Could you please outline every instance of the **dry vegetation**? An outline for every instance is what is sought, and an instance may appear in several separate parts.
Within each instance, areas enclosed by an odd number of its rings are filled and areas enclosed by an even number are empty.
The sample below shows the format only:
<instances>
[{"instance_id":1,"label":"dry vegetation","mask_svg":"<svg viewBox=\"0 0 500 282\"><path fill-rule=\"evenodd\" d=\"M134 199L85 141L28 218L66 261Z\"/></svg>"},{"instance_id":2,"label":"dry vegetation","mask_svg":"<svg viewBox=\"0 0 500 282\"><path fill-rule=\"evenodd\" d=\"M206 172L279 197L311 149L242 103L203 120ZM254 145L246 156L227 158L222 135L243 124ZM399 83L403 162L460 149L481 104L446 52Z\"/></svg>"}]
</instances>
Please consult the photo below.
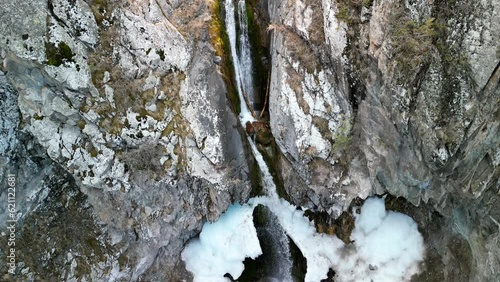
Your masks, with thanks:
<instances>
[{"instance_id":1,"label":"dry vegetation","mask_svg":"<svg viewBox=\"0 0 500 282\"><path fill-rule=\"evenodd\" d=\"M164 154L164 150L163 146L156 144L144 144L138 149L134 150L126 151L122 153L122 160L130 173L132 179L133 179L139 184L145 184L146 181L152 179L159 180L163 175L164 168L162 166L160 160Z\"/></svg>"},{"instance_id":2,"label":"dry vegetation","mask_svg":"<svg viewBox=\"0 0 500 282\"><path fill-rule=\"evenodd\" d=\"M186 0L182 1L179 1L179 5L175 7L173 12L169 19L172 23L182 35L186 38L191 38L196 41L198 40L207 33L208 23L210 21L210 17L208 14L209 9L207 1L195 0Z\"/></svg>"},{"instance_id":3,"label":"dry vegetation","mask_svg":"<svg viewBox=\"0 0 500 282\"><path fill-rule=\"evenodd\" d=\"M288 77L287 79L287 83L295 93L300 107L306 115L310 113L310 108L308 104L304 99L304 95L302 87L302 84L303 76L296 72L291 66L287 66L287 73Z\"/></svg>"},{"instance_id":4,"label":"dry vegetation","mask_svg":"<svg viewBox=\"0 0 500 282\"><path fill-rule=\"evenodd\" d=\"M291 10L302 8L304 10L312 9L312 17L310 26L308 28L309 38L306 39L296 28L295 26L288 26L272 23L268 27L268 31L272 31L279 32L284 34L285 41L284 43L288 51L288 53L294 60L299 61L306 69L308 73L314 73L315 70L319 70L321 65L321 53L325 47L324 21L322 4L320 0L304 1L305 7L299 7L294 0L288 3ZM302 9L299 13L303 13Z\"/></svg>"},{"instance_id":5,"label":"dry vegetation","mask_svg":"<svg viewBox=\"0 0 500 282\"><path fill-rule=\"evenodd\" d=\"M428 18L422 23L418 23L403 14L396 14L391 22L394 24L390 27L391 40L394 50L394 58L397 64L399 71L400 80L406 77L413 77L415 71L427 64L429 64L436 53L436 49L433 44L439 34L439 30L440 26L436 24L433 18Z\"/></svg>"},{"instance_id":6,"label":"dry vegetation","mask_svg":"<svg viewBox=\"0 0 500 282\"><path fill-rule=\"evenodd\" d=\"M311 0L307 2L308 6L313 10L312 18L312 22L308 29L310 35L310 39L311 43L317 46L323 45L325 41L324 24L323 10L321 0Z\"/></svg>"},{"instance_id":7,"label":"dry vegetation","mask_svg":"<svg viewBox=\"0 0 500 282\"><path fill-rule=\"evenodd\" d=\"M373 5L374 0L337 0L337 6L338 10L336 16L340 20L344 22L349 25L356 24L360 23L359 13L360 14L362 7L369 8Z\"/></svg>"},{"instance_id":8,"label":"dry vegetation","mask_svg":"<svg viewBox=\"0 0 500 282\"><path fill-rule=\"evenodd\" d=\"M97 0L92 2L91 7L99 26L100 40L95 50L90 55L88 60L94 85L99 92L98 97L88 97L80 110L86 112L92 110L100 116L99 125L100 129L112 135L120 135L123 129L130 126L130 121L125 117L129 109L140 115L136 118L139 120L149 116L159 121L163 121L169 113L173 113L173 118L162 133L163 137L172 133L182 138L189 134L189 128L181 113L181 99L179 95L180 88L185 78L185 73L178 71L172 71L161 76L159 85L149 89L144 90L145 78L141 77L132 79L125 76L123 70L118 65L118 58L112 55L115 47L120 44L118 20L112 16L113 10L119 8L118 4L109 0ZM129 168L135 171L145 170L154 174L151 180L158 176L160 172L165 170L160 168L159 155L164 153L161 146L149 144L138 149L130 151L126 148L121 148L125 151L116 150L118 156L122 157ZM185 152L177 148L176 153L179 158L177 167L181 172L185 164ZM105 90L106 86L112 87L114 104L107 100ZM99 152L90 145L88 149L92 156L96 156ZM154 103L156 107L154 111L146 110L146 105ZM105 72L109 72L109 81L104 82ZM84 127L86 121L81 121L79 126ZM162 91L167 98L159 98ZM181 139L175 146L180 147Z\"/></svg>"},{"instance_id":9,"label":"dry vegetation","mask_svg":"<svg viewBox=\"0 0 500 282\"><path fill-rule=\"evenodd\" d=\"M288 51L288 55L289 55L295 60L300 62L304 67L308 73L313 73L321 68L320 62L317 56L309 42L304 39L296 33L291 31L287 29L285 40L285 45Z\"/></svg>"}]
</instances>

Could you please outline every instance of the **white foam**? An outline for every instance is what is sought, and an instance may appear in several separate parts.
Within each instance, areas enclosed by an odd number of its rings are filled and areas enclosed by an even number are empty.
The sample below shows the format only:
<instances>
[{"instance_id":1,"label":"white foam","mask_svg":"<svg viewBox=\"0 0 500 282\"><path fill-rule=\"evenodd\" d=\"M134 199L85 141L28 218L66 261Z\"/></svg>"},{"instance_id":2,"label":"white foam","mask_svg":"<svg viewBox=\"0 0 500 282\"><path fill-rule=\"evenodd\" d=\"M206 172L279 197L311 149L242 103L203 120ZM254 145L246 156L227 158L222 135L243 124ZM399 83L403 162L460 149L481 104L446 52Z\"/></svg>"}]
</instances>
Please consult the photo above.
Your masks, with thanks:
<instances>
[{"instance_id":1,"label":"white foam","mask_svg":"<svg viewBox=\"0 0 500 282\"><path fill-rule=\"evenodd\" d=\"M244 129L245 127L247 122L251 122L251 123L255 121L256 120L252 115L251 113L246 106L246 103L244 108L242 108L242 109L239 116L240 121Z\"/></svg>"}]
</instances>

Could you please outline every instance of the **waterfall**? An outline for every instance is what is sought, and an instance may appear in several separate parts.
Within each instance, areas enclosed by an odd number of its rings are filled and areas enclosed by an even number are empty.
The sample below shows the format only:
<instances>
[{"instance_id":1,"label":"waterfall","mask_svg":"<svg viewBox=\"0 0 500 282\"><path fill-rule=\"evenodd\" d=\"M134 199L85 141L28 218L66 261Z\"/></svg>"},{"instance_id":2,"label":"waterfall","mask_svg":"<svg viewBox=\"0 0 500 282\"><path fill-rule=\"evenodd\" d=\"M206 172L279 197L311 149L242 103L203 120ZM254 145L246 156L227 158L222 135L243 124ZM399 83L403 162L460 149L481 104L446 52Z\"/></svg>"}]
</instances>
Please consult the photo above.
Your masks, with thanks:
<instances>
[{"instance_id":1,"label":"waterfall","mask_svg":"<svg viewBox=\"0 0 500 282\"><path fill-rule=\"evenodd\" d=\"M254 120L248 107L245 101L244 93L246 94L251 106L254 95L251 51L248 33L248 23L245 0L238 0L238 11L236 16L233 0L225 0L226 16L226 28L229 39L237 89L240 100L241 111L239 116L241 124L245 126L248 121L253 122ZM289 241L285 233L271 230L267 233L273 238L269 239L276 245L271 249L278 250L283 255L272 275L284 281L292 281L291 272L293 264L291 259ZM276 190L276 186L268 167L264 160L262 155L258 150L253 140L247 136L253 154L261 171L262 183L266 193L272 199L278 200L278 196ZM274 217L270 217L271 222L267 223L270 229L279 224ZM239 28L239 41L236 40L236 17L238 18Z\"/></svg>"},{"instance_id":2,"label":"waterfall","mask_svg":"<svg viewBox=\"0 0 500 282\"><path fill-rule=\"evenodd\" d=\"M253 154L256 160L261 172L262 182L262 184L265 190L266 194L272 198L277 199L278 197L276 190L276 186L273 179L268 167L264 160L262 155L258 150L253 140L252 141L250 137L247 137Z\"/></svg>"},{"instance_id":3,"label":"waterfall","mask_svg":"<svg viewBox=\"0 0 500 282\"><path fill-rule=\"evenodd\" d=\"M237 43L236 37L235 10L233 0L226 0L226 28L229 39L232 58L233 62L238 94L240 99L241 112L240 115L240 121L243 127L249 121L255 121L245 101L243 93L253 93L252 65L250 49L250 45L248 37L248 22L246 14L246 5L245 0L238 0L238 11L237 15L239 20L240 32L240 39ZM249 137L247 137L255 158L261 171L263 183L262 183L268 195L273 198L278 198L275 185L272 177L262 155L258 150L253 140ZM237 52L238 43L240 52ZM251 103L251 96L248 96Z\"/></svg>"},{"instance_id":4,"label":"waterfall","mask_svg":"<svg viewBox=\"0 0 500 282\"><path fill-rule=\"evenodd\" d=\"M240 31L239 41L237 41L236 22L236 18L235 7L232 0L225 0L226 15L225 19L227 35L228 35L229 39L231 53L234 69L235 79L240 102L240 121L244 127L247 121L255 121L245 101L244 92L250 100L253 98L253 90L254 92L252 73L252 64L250 46L248 36L248 21L246 15L246 4L244 0L238 0L238 20ZM238 46L240 51L238 54Z\"/></svg>"},{"instance_id":5,"label":"waterfall","mask_svg":"<svg viewBox=\"0 0 500 282\"><path fill-rule=\"evenodd\" d=\"M253 70L251 52L248 29L248 20L246 11L246 5L245 0L238 0L238 14L240 30L239 44L239 48L240 52L239 56L241 68L242 76L241 75L243 89L251 103L254 101L254 92L253 77L252 68Z\"/></svg>"},{"instance_id":6,"label":"waterfall","mask_svg":"<svg viewBox=\"0 0 500 282\"><path fill-rule=\"evenodd\" d=\"M248 203L242 205L235 203L214 223L205 223L199 237L192 240L181 253L187 268L194 276L194 282L227 282L226 274L236 279L241 276L245 267L243 261L247 258L255 259L263 253L254 222L252 211L259 205L266 207L272 215L265 218L266 222L260 233L266 236L266 250L273 255L266 262L265 281L278 281L289 282L294 281L292 274L293 262L291 258L289 237L293 241L308 263L304 281L313 282L325 280L330 269L336 270L336 281L408 281L418 271L425 252L423 240L413 219L403 214L385 210L384 199L375 197L366 200L359 215L355 215L355 227L352 233L353 243L347 246L334 235L320 234L305 215L303 210L278 197L274 181L267 165L253 140L247 136L253 154L260 169L262 182L266 195L249 199ZM251 56L248 35L248 21L246 17L246 4L244 0L238 0L238 10L236 14L233 0L225 0L226 16L226 28L229 40L241 110L239 117L241 124L245 127L247 123L255 121L245 101L244 93L252 100L253 90ZM240 27L237 41L236 18Z\"/></svg>"}]
</instances>

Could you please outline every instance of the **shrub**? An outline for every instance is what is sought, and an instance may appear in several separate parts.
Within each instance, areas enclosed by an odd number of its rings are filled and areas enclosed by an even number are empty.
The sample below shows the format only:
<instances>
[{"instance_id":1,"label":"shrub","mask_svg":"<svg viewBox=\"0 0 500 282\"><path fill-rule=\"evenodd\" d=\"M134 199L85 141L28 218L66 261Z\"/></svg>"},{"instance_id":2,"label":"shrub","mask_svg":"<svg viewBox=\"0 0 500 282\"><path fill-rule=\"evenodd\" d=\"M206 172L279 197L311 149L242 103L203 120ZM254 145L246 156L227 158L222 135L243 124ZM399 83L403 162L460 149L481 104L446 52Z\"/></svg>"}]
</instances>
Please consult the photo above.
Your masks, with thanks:
<instances>
[{"instance_id":1,"label":"shrub","mask_svg":"<svg viewBox=\"0 0 500 282\"><path fill-rule=\"evenodd\" d=\"M394 56L399 72L399 80L404 83L406 78L410 78L425 64L429 64L435 52L434 42L440 33L441 26L435 23L434 18L428 18L422 23L417 22L400 13L391 21L394 25L390 27L390 36L392 45L394 48Z\"/></svg>"}]
</instances>

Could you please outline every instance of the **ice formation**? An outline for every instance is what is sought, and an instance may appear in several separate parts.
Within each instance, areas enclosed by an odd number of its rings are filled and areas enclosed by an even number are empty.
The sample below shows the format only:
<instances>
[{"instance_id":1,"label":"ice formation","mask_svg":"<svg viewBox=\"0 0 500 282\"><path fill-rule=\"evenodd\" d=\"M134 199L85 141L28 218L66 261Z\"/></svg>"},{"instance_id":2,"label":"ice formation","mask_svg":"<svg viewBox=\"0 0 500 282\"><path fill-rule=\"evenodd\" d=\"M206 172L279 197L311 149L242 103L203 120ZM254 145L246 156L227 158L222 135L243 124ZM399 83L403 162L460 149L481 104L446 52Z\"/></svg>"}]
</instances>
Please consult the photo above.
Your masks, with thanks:
<instances>
[{"instance_id":1,"label":"ice formation","mask_svg":"<svg viewBox=\"0 0 500 282\"><path fill-rule=\"evenodd\" d=\"M205 223L198 239L192 240L186 247L182 253L182 258L186 263L186 269L193 273L195 282L208 282L229 281L223 276L227 273L236 278L240 276L244 269L243 261L246 257L255 258L262 254L252 215L253 207L246 205L241 206L237 204L231 206L219 219L216 223Z\"/></svg>"},{"instance_id":2,"label":"ice formation","mask_svg":"<svg viewBox=\"0 0 500 282\"><path fill-rule=\"evenodd\" d=\"M301 251L307 261L307 270L305 281L310 282L325 279L330 268L336 271L336 281L344 282L351 281L380 281L385 282L408 281L418 270L418 266L424 255L423 239L417 228L416 224L409 216L399 213L385 210L384 199L375 197L367 199L361 208L361 213L356 217L354 230L351 235L353 243L346 245L335 236L317 233L313 224L304 216L304 212L284 200L272 197L259 197L250 199L249 203L244 205L233 205L217 222L205 224L199 238L189 243L182 255L188 270L194 274L196 281L229 281L222 276L227 273L237 280L244 268L242 261L247 257L254 258L262 254L252 219L253 208L259 204L266 206L277 216L280 224Z\"/></svg>"}]
</instances>

